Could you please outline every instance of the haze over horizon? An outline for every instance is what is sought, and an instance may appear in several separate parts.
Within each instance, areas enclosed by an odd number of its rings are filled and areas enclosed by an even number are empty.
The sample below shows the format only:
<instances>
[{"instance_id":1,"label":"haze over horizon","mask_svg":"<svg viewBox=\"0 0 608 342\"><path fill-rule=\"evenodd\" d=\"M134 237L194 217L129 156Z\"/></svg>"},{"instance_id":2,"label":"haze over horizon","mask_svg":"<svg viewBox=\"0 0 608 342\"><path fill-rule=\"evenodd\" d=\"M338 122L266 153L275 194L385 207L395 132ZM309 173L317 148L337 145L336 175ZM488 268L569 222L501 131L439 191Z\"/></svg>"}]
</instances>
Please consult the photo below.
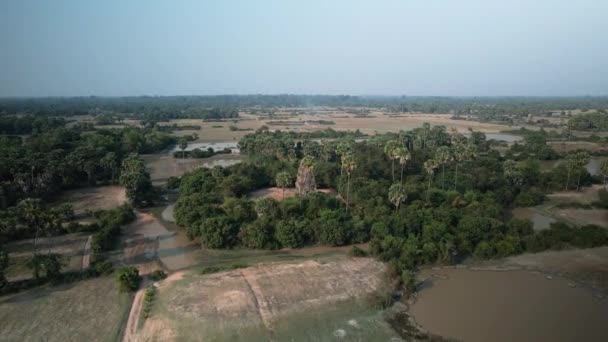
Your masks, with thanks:
<instances>
[{"instance_id":1,"label":"haze over horizon","mask_svg":"<svg viewBox=\"0 0 608 342\"><path fill-rule=\"evenodd\" d=\"M158 1L107 1L96 3L77 1L26 1L3 1L0 6L0 97L21 96L88 96L260 94L317 94L471 96L559 96L608 95L608 30L602 27L608 12L608 2L599 0L567 1L563 0L515 1L495 3L481 0L447 1L397 0L365 1L309 1L300 3L281 1L164 2Z\"/></svg>"}]
</instances>

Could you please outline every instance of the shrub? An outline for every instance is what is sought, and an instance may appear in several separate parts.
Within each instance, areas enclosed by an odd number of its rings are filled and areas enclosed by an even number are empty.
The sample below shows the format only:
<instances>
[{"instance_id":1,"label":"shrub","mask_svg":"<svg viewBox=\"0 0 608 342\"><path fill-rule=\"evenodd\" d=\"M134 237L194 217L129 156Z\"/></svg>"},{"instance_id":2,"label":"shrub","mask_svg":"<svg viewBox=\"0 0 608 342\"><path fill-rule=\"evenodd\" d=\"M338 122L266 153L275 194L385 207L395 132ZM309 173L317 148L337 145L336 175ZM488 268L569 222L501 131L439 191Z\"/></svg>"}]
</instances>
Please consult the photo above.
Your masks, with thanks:
<instances>
[{"instance_id":1,"label":"shrub","mask_svg":"<svg viewBox=\"0 0 608 342\"><path fill-rule=\"evenodd\" d=\"M113 265L111 261L109 260L103 260L105 261L95 262L93 266L93 267L97 275L104 275L109 274L113 272Z\"/></svg>"},{"instance_id":2,"label":"shrub","mask_svg":"<svg viewBox=\"0 0 608 342\"><path fill-rule=\"evenodd\" d=\"M156 270L152 272L150 276L155 281L159 281L166 278L167 276L167 274L162 270Z\"/></svg>"},{"instance_id":3,"label":"shrub","mask_svg":"<svg viewBox=\"0 0 608 342\"><path fill-rule=\"evenodd\" d=\"M139 274L139 270L135 267L131 266L127 266L122 268L117 271L115 278L118 287L121 292L126 292L133 291L137 290L141 281L141 278Z\"/></svg>"},{"instance_id":4,"label":"shrub","mask_svg":"<svg viewBox=\"0 0 608 342\"><path fill-rule=\"evenodd\" d=\"M357 246L353 246L349 249L348 254L349 256L354 257L367 257L368 255L368 253L364 250L360 248Z\"/></svg>"}]
</instances>

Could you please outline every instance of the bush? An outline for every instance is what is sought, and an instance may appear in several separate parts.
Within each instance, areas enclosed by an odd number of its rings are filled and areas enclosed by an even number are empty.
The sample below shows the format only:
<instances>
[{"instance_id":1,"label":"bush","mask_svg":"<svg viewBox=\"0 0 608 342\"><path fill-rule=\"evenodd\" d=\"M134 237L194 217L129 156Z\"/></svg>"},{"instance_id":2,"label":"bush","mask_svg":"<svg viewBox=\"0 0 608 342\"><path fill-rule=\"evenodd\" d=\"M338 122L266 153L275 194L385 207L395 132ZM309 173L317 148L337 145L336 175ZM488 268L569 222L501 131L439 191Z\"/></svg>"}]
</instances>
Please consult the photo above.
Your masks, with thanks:
<instances>
[{"instance_id":1,"label":"bush","mask_svg":"<svg viewBox=\"0 0 608 342\"><path fill-rule=\"evenodd\" d=\"M152 272L150 276L155 281L159 281L166 278L167 276L167 274L162 270L156 270Z\"/></svg>"},{"instance_id":2,"label":"bush","mask_svg":"<svg viewBox=\"0 0 608 342\"><path fill-rule=\"evenodd\" d=\"M279 221L276 225L276 235L277 239L283 247L297 248L305 245L308 239L308 235L307 233L309 221L305 220L298 220L290 219L288 220L283 220Z\"/></svg>"},{"instance_id":3,"label":"bush","mask_svg":"<svg viewBox=\"0 0 608 342\"><path fill-rule=\"evenodd\" d=\"M357 246L353 246L349 249L348 254L349 256L354 257L367 257L368 255L368 253L364 250L360 248Z\"/></svg>"},{"instance_id":4,"label":"bush","mask_svg":"<svg viewBox=\"0 0 608 342\"><path fill-rule=\"evenodd\" d=\"M200 230L201 243L208 248L223 248L232 246L236 241L238 230L238 226L234 224L234 222L225 216L214 217L205 219L199 228Z\"/></svg>"},{"instance_id":5,"label":"bush","mask_svg":"<svg viewBox=\"0 0 608 342\"><path fill-rule=\"evenodd\" d=\"M543 194L537 191L533 190L526 190L528 191L523 191L518 194L515 199L514 204L519 207L526 207L538 205L542 203L544 198Z\"/></svg>"},{"instance_id":6,"label":"bush","mask_svg":"<svg viewBox=\"0 0 608 342\"><path fill-rule=\"evenodd\" d=\"M111 274L113 271L113 265L111 261L109 260L103 260L105 261L95 262L93 266L93 267L96 273L96 274L101 275Z\"/></svg>"},{"instance_id":7,"label":"bush","mask_svg":"<svg viewBox=\"0 0 608 342\"><path fill-rule=\"evenodd\" d=\"M125 292L134 291L138 289L141 281L141 278L139 274L139 270L135 267L131 266L127 266L122 268L117 271L115 278L118 287L121 292Z\"/></svg>"}]
</instances>

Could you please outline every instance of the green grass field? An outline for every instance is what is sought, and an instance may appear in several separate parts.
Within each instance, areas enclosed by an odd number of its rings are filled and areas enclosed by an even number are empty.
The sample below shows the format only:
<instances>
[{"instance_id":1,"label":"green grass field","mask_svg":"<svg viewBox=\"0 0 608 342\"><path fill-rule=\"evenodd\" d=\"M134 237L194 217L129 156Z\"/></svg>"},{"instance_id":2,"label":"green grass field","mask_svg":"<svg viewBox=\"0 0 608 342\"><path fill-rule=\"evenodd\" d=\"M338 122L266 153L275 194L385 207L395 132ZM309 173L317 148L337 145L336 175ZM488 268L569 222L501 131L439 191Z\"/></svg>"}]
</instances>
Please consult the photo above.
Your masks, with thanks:
<instances>
[{"instance_id":1,"label":"green grass field","mask_svg":"<svg viewBox=\"0 0 608 342\"><path fill-rule=\"evenodd\" d=\"M0 341L116 341L120 339L122 326L128 315L132 299L130 295L118 293L112 277L103 277L74 283L56 286L46 286L22 292L12 295L0 297Z\"/></svg>"}]
</instances>

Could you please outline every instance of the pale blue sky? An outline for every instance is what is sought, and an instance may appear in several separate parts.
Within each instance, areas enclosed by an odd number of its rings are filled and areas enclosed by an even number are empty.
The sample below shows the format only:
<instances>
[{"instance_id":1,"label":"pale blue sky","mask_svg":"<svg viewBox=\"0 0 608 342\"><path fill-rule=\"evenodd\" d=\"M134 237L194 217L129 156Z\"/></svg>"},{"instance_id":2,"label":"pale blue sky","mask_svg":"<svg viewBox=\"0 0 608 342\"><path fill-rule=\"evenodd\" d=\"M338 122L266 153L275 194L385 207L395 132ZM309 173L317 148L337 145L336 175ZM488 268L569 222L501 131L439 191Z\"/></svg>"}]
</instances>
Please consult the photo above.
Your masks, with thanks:
<instances>
[{"instance_id":1,"label":"pale blue sky","mask_svg":"<svg viewBox=\"0 0 608 342\"><path fill-rule=\"evenodd\" d=\"M143 95L236 94L259 93L409 95L608 95L608 0L517 0L501 1L483 0L315 1L263 0L171 1L87 0L61 1L0 0L0 96Z\"/></svg>"}]
</instances>

